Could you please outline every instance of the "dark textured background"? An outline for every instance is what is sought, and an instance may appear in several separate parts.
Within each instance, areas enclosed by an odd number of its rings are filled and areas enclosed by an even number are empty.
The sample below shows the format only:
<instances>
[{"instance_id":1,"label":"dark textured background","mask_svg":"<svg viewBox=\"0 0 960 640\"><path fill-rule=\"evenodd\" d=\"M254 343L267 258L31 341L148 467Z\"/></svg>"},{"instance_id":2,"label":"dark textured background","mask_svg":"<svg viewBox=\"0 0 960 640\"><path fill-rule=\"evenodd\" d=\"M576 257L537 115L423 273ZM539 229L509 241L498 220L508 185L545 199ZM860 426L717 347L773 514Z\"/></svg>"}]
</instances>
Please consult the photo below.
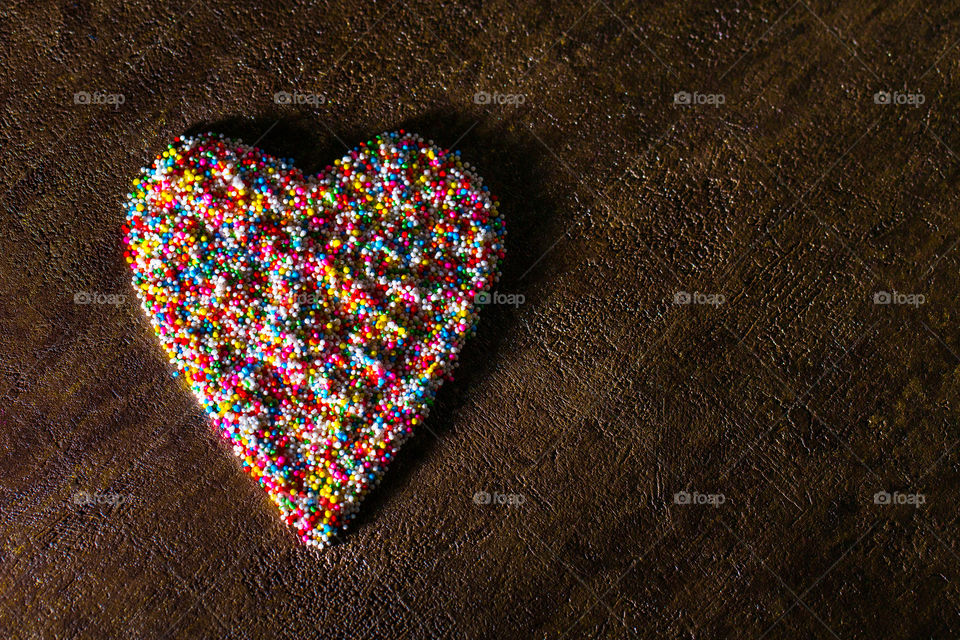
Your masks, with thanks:
<instances>
[{"instance_id":1,"label":"dark textured background","mask_svg":"<svg viewBox=\"0 0 960 640\"><path fill-rule=\"evenodd\" d=\"M536 3L512 1L330 3L113 0L101 3L5 2L0 13L0 128L2 235L0 242L0 636L7 638L953 638L960 634L958 279L960 2L635 2ZM175 135L209 127L235 135L315 171L370 134L405 126L463 151L502 200L511 235L501 292L525 295L524 305L487 307L455 381L441 391L438 408L392 469L343 544L319 553L299 546L175 380L133 298L118 239L128 181ZM923 94L920 107L875 104L881 89ZM921 507L874 504L881 490L923 495ZM921 306L872 304L876 291L924 295ZM522 506L476 505L478 490L525 496ZM724 95L723 106L673 104L677 91ZM721 507L674 504L674 492L724 495ZM277 91L323 94L322 105L276 105ZM724 295L721 306L673 304L680 291ZM76 292L127 295L124 304L74 304ZM74 94L121 94L122 106L76 104ZM478 91L524 95L523 104L477 104ZM75 504L80 491L122 496L123 504Z\"/></svg>"}]
</instances>

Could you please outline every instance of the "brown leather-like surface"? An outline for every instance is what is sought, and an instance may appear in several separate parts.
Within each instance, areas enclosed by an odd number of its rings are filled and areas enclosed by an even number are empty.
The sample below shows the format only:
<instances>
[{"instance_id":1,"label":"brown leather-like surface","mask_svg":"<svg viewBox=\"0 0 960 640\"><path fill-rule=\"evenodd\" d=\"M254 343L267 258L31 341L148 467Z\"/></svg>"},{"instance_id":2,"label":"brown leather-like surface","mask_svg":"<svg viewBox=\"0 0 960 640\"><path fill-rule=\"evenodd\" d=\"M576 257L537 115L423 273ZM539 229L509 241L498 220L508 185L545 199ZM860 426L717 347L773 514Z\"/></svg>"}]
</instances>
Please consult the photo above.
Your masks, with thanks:
<instances>
[{"instance_id":1,"label":"brown leather-like surface","mask_svg":"<svg viewBox=\"0 0 960 640\"><path fill-rule=\"evenodd\" d=\"M296 3L292 2L7 2L0 10L0 217L0 638L947 638L960 636L960 481L958 278L960 7L957 3L528 2ZM510 234L500 293L523 295L522 305L490 304L455 376L340 545L318 552L302 547L214 433L191 395L175 380L135 299L119 240L129 180L175 135L210 129L237 136L314 172L371 134L404 127L461 150L500 198Z\"/></svg>"}]
</instances>

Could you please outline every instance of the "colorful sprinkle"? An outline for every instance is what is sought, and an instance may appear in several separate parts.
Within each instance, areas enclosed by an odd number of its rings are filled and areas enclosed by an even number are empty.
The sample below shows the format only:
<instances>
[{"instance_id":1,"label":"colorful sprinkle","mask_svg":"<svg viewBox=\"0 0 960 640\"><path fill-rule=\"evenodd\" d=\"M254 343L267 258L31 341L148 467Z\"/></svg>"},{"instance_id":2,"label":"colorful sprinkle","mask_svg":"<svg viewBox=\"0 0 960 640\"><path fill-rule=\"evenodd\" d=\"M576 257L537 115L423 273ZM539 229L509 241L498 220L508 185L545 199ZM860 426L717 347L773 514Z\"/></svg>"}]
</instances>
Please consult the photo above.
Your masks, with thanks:
<instances>
[{"instance_id":1,"label":"colorful sprinkle","mask_svg":"<svg viewBox=\"0 0 960 640\"><path fill-rule=\"evenodd\" d=\"M353 518L361 501L379 481L396 452L426 416L441 383L450 377L466 338L476 331L478 316L474 296L490 290L498 278L506 234L495 199L459 155L403 131L380 135L355 149L315 177L306 178L289 162L215 134L176 139L133 183L124 230L125 258L132 267L134 287L165 351L239 458L243 469L260 483L305 544L324 547Z\"/></svg>"}]
</instances>

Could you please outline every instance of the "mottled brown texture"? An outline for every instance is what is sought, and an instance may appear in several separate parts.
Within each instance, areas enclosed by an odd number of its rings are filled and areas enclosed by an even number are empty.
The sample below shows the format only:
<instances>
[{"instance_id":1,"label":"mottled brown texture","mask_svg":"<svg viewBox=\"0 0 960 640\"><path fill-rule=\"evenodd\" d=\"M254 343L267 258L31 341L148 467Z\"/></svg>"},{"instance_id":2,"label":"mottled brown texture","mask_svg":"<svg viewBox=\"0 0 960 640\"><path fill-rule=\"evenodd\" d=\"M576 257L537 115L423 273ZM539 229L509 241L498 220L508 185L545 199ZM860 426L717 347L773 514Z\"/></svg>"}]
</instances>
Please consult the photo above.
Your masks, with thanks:
<instances>
[{"instance_id":1,"label":"mottled brown texture","mask_svg":"<svg viewBox=\"0 0 960 640\"><path fill-rule=\"evenodd\" d=\"M960 636L960 504L958 271L960 2L505 2L328 3L111 0L103 3L7 2L0 11L0 200L3 232L0 247L0 638L948 638ZM316 170L368 135L401 126L462 150L500 197L511 235L501 292L524 294L523 306L485 308L479 333L424 429L409 443L344 543L319 554L299 545L206 422L197 404L174 379L133 296L119 241L127 182L175 135L214 127ZM879 89L924 94L920 107L875 104ZM921 507L875 505L880 490L924 494ZM876 291L925 295L919 307L872 304ZM673 495L683 490L725 496L720 506L674 504ZM324 94L320 106L274 104L275 91ZM73 304L77 291L128 295L118 306ZM523 495L521 506L476 505L478 490ZM677 91L724 95L724 105L674 105ZM123 94L119 106L74 104L79 91ZM720 306L673 304L679 291L724 295ZM119 494L124 504L75 505L77 491ZM525 95L523 104L476 104L477 91Z\"/></svg>"}]
</instances>

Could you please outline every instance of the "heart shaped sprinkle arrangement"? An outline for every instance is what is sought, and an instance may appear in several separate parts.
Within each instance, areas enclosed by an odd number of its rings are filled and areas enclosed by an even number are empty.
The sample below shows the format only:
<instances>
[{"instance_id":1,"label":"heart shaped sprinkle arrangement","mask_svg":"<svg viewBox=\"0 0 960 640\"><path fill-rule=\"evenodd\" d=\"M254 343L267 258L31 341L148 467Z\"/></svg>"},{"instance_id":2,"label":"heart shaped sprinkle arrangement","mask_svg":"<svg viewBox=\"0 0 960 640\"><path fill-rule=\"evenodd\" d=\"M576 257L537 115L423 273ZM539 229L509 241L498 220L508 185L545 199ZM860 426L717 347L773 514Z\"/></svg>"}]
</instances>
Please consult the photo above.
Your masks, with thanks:
<instances>
[{"instance_id":1,"label":"heart shaped sprinkle arrangement","mask_svg":"<svg viewBox=\"0 0 960 640\"><path fill-rule=\"evenodd\" d=\"M325 546L345 527L405 441L426 416L441 383L451 375L466 338L477 330L477 294L489 291L498 278L506 234L495 199L458 153L442 149L416 135L401 131L375 136L314 177L305 178L291 163L215 134L178 138L133 182L124 229L125 257L133 269L133 285L165 351L241 461L243 469L259 482L306 545Z\"/></svg>"}]
</instances>

